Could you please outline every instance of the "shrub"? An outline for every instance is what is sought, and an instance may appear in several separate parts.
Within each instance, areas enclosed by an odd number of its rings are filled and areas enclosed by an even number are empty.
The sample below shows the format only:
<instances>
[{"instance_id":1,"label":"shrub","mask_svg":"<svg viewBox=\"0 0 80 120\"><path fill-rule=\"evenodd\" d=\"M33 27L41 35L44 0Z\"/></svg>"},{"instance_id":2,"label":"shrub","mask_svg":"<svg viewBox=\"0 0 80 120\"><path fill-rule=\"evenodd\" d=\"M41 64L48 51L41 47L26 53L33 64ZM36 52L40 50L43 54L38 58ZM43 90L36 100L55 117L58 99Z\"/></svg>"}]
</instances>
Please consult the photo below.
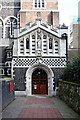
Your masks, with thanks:
<instances>
[{"instance_id":1,"label":"shrub","mask_svg":"<svg viewBox=\"0 0 80 120\"><path fill-rule=\"evenodd\" d=\"M63 74L62 79L73 82L80 83L80 57L77 57L73 58L73 60L69 63L68 63L65 69Z\"/></svg>"}]
</instances>

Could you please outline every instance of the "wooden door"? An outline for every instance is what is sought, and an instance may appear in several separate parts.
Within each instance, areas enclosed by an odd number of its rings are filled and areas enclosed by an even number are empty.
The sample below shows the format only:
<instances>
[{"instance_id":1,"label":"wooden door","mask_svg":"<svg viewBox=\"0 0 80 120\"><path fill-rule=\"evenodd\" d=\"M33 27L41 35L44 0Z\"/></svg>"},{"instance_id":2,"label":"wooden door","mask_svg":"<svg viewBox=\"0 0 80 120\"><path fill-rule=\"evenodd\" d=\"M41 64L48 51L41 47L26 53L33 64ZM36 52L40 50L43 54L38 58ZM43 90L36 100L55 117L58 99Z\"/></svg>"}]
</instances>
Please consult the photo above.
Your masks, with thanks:
<instances>
[{"instance_id":1,"label":"wooden door","mask_svg":"<svg viewBox=\"0 0 80 120\"><path fill-rule=\"evenodd\" d=\"M38 69L34 71L32 75L32 94L48 94L48 88L47 75L45 71L41 69Z\"/></svg>"}]
</instances>

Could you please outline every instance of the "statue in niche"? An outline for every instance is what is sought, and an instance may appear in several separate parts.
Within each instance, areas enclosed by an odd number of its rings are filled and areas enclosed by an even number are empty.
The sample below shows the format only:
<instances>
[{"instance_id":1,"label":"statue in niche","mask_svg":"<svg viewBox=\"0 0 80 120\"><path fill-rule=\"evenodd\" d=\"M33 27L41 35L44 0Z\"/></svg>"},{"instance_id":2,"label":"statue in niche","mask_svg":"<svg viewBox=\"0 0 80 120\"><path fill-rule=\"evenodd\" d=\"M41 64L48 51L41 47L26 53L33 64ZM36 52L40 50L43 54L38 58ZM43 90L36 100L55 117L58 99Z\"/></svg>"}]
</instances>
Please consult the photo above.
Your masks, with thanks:
<instances>
[{"instance_id":1,"label":"statue in niche","mask_svg":"<svg viewBox=\"0 0 80 120\"><path fill-rule=\"evenodd\" d=\"M37 32L37 49L41 49L41 32Z\"/></svg>"}]
</instances>

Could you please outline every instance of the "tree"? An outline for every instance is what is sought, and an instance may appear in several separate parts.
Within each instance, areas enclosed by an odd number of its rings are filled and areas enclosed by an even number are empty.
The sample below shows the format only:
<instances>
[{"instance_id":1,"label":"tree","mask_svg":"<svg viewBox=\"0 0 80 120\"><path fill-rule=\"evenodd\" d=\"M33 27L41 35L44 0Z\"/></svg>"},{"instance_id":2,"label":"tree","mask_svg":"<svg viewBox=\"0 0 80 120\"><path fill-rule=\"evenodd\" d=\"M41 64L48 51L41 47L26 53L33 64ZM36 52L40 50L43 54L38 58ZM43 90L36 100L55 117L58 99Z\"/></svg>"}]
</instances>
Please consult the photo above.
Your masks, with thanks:
<instances>
[{"instance_id":1,"label":"tree","mask_svg":"<svg viewBox=\"0 0 80 120\"><path fill-rule=\"evenodd\" d=\"M67 81L73 82L80 83L80 57L76 57L74 58L73 58L72 62L68 63L64 71L62 78L63 79Z\"/></svg>"}]
</instances>

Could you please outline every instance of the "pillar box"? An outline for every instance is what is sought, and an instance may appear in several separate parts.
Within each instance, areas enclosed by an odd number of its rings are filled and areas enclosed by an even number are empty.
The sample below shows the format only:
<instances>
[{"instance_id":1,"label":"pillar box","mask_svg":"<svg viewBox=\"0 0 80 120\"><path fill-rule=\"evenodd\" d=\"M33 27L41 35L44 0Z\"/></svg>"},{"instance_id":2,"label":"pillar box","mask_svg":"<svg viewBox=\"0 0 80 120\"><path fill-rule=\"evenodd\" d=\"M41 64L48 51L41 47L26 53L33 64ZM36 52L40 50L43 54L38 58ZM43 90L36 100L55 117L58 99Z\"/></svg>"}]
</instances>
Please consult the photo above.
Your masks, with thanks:
<instances>
[{"instance_id":1,"label":"pillar box","mask_svg":"<svg viewBox=\"0 0 80 120\"><path fill-rule=\"evenodd\" d=\"M10 81L9 84L9 91L12 92L13 90L13 81Z\"/></svg>"}]
</instances>

